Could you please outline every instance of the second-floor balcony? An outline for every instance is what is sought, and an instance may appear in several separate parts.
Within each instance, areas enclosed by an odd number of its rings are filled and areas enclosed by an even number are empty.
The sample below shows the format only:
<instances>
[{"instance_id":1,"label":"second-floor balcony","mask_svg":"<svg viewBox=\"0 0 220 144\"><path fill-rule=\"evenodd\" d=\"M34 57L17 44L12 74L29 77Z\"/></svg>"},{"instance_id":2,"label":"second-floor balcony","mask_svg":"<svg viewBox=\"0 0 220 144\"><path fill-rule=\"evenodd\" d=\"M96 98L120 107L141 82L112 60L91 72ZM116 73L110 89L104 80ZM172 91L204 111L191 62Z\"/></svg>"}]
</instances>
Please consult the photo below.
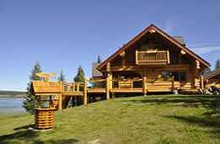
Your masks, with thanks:
<instances>
[{"instance_id":1,"label":"second-floor balcony","mask_svg":"<svg viewBox=\"0 0 220 144\"><path fill-rule=\"evenodd\" d=\"M137 65L165 65L170 63L169 52L170 51L163 51L152 50L148 51L136 51L136 58L135 60Z\"/></svg>"}]
</instances>

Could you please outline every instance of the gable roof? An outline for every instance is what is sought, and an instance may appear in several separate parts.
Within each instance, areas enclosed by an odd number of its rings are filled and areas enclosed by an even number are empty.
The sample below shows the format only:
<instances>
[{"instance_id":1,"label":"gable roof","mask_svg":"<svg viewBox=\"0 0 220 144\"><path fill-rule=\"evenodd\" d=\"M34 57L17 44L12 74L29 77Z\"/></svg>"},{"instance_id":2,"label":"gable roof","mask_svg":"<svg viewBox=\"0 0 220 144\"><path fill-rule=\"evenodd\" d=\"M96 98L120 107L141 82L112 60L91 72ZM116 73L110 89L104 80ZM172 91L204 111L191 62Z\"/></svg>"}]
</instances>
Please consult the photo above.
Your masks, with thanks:
<instances>
[{"instance_id":1,"label":"gable roof","mask_svg":"<svg viewBox=\"0 0 220 144\"><path fill-rule=\"evenodd\" d=\"M204 79L207 80L219 75L220 75L220 69L219 69L217 70L216 70L210 73L204 75Z\"/></svg>"},{"instance_id":2,"label":"gable roof","mask_svg":"<svg viewBox=\"0 0 220 144\"><path fill-rule=\"evenodd\" d=\"M152 24L146 28L136 36L127 43L120 48L113 54L100 64L97 68L99 70L101 70L106 64L112 60L122 52L130 46L136 42L145 35L149 32L153 30L154 31L158 33L174 44L182 50L183 50L188 54L196 59L201 63L207 67L211 66L210 65L208 62L203 59L198 55L192 51L184 45L174 38L170 36L166 33L153 24Z\"/></svg>"},{"instance_id":3,"label":"gable roof","mask_svg":"<svg viewBox=\"0 0 220 144\"><path fill-rule=\"evenodd\" d=\"M104 75L99 71L97 69L97 68L100 63L92 63L92 77L101 77Z\"/></svg>"}]
</instances>

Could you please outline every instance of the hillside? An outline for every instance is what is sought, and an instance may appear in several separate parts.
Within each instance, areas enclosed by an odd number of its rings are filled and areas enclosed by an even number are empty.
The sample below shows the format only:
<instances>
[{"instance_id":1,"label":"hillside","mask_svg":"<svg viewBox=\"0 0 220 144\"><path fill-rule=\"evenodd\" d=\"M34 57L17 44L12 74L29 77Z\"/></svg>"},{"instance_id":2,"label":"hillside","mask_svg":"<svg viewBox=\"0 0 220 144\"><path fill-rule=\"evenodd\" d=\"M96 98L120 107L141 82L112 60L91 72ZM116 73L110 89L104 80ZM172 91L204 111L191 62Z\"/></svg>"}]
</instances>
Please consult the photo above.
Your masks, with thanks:
<instances>
[{"instance_id":1,"label":"hillside","mask_svg":"<svg viewBox=\"0 0 220 144\"><path fill-rule=\"evenodd\" d=\"M24 116L6 117L0 118L1 127L0 128L0 143L49 143L69 143L110 144L139 144L154 143L158 144L179 143L192 144L199 143L203 144L212 143L220 143L220 96L196 96L168 95L160 96L156 96L121 98L89 104L88 106L82 106L66 109L61 112L55 112L55 129L47 132L33 132L26 129L34 123L34 116Z\"/></svg>"},{"instance_id":2,"label":"hillside","mask_svg":"<svg viewBox=\"0 0 220 144\"><path fill-rule=\"evenodd\" d=\"M0 99L2 97L6 98L4 97L23 97L24 94L25 96L25 92L21 91L10 91L0 90Z\"/></svg>"}]
</instances>

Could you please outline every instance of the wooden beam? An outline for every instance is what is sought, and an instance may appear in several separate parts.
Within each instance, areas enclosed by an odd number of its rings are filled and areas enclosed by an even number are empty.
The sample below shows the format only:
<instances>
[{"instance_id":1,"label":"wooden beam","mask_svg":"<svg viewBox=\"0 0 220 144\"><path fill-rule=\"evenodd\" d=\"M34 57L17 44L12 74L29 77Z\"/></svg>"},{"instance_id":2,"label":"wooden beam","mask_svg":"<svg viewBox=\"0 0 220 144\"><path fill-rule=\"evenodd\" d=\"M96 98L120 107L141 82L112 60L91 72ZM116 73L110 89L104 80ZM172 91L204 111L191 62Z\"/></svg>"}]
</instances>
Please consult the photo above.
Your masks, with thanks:
<instances>
[{"instance_id":1,"label":"wooden beam","mask_svg":"<svg viewBox=\"0 0 220 144\"><path fill-rule=\"evenodd\" d=\"M143 93L145 97L147 94L147 80L146 76L143 76Z\"/></svg>"},{"instance_id":2,"label":"wooden beam","mask_svg":"<svg viewBox=\"0 0 220 144\"><path fill-rule=\"evenodd\" d=\"M169 50L167 50L167 64L170 64L170 57Z\"/></svg>"},{"instance_id":3,"label":"wooden beam","mask_svg":"<svg viewBox=\"0 0 220 144\"><path fill-rule=\"evenodd\" d=\"M62 94L57 95L59 96L59 103L58 110L62 110Z\"/></svg>"},{"instance_id":4,"label":"wooden beam","mask_svg":"<svg viewBox=\"0 0 220 144\"><path fill-rule=\"evenodd\" d=\"M188 64L179 64L175 65L166 65L162 66L154 65L148 67L150 68L154 68L155 70L168 71L188 71L190 67ZM140 71L141 67L142 66L127 66L123 67L121 66L113 66L112 68L111 66L111 71Z\"/></svg>"},{"instance_id":5,"label":"wooden beam","mask_svg":"<svg viewBox=\"0 0 220 144\"><path fill-rule=\"evenodd\" d=\"M106 79L106 100L110 99L110 88L109 77L109 73Z\"/></svg>"},{"instance_id":6,"label":"wooden beam","mask_svg":"<svg viewBox=\"0 0 220 144\"><path fill-rule=\"evenodd\" d=\"M136 49L135 54L135 64L138 65L138 51Z\"/></svg>"},{"instance_id":7,"label":"wooden beam","mask_svg":"<svg viewBox=\"0 0 220 144\"><path fill-rule=\"evenodd\" d=\"M112 89L113 83L112 80L113 82L112 74L109 74L109 86L110 92Z\"/></svg>"},{"instance_id":8,"label":"wooden beam","mask_svg":"<svg viewBox=\"0 0 220 144\"><path fill-rule=\"evenodd\" d=\"M152 27L149 31L151 34L155 33L156 32Z\"/></svg>"},{"instance_id":9,"label":"wooden beam","mask_svg":"<svg viewBox=\"0 0 220 144\"><path fill-rule=\"evenodd\" d=\"M84 101L84 105L87 105L87 80L85 78L84 83L84 89L83 93Z\"/></svg>"},{"instance_id":10,"label":"wooden beam","mask_svg":"<svg viewBox=\"0 0 220 144\"><path fill-rule=\"evenodd\" d=\"M197 59L196 61L196 68L199 69L200 69L200 63Z\"/></svg>"},{"instance_id":11,"label":"wooden beam","mask_svg":"<svg viewBox=\"0 0 220 144\"><path fill-rule=\"evenodd\" d=\"M203 92L204 88L204 80L202 75L200 75L200 87L202 90Z\"/></svg>"},{"instance_id":12,"label":"wooden beam","mask_svg":"<svg viewBox=\"0 0 220 144\"><path fill-rule=\"evenodd\" d=\"M171 84L172 86L172 93L175 87L174 82L174 76L172 76Z\"/></svg>"},{"instance_id":13,"label":"wooden beam","mask_svg":"<svg viewBox=\"0 0 220 144\"><path fill-rule=\"evenodd\" d=\"M80 89L80 83L78 81L76 91L79 91Z\"/></svg>"},{"instance_id":14,"label":"wooden beam","mask_svg":"<svg viewBox=\"0 0 220 144\"><path fill-rule=\"evenodd\" d=\"M111 66L110 61L108 64L107 62L106 71L109 72L111 71Z\"/></svg>"},{"instance_id":15,"label":"wooden beam","mask_svg":"<svg viewBox=\"0 0 220 144\"><path fill-rule=\"evenodd\" d=\"M121 57L125 57L126 54L125 51L121 52L120 55Z\"/></svg>"},{"instance_id":16,"label":"wooden beam","mask_svg":"<svg viewBox=\"0 0 220 144\"><path fill-rule=\"evenodd\" d=\"M180 53L183 55L185 55L187 53L183 50L182 49Z\"/></svg>"}]
</instances>

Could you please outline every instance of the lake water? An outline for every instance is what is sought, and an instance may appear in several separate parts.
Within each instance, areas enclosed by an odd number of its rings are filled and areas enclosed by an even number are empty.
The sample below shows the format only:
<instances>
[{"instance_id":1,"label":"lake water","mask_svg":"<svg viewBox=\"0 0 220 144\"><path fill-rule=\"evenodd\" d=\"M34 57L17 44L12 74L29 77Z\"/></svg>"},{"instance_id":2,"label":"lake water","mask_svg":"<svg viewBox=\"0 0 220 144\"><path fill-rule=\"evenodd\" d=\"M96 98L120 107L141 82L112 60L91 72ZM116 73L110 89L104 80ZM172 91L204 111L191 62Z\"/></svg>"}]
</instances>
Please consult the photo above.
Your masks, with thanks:
<instances>
[{"instance_id":1,"label":"lake water","mask_svg":"<svg viewBox=\"0 0 220 144\"><path fill-rule=\"evenodd\" d=\"M25 109L22 107L23 101L25 99L21 98L0 98L0 114L3 113L9 113L7 114L14 113L20 113L25 112Z\"/></svg>"}]
</instances>

